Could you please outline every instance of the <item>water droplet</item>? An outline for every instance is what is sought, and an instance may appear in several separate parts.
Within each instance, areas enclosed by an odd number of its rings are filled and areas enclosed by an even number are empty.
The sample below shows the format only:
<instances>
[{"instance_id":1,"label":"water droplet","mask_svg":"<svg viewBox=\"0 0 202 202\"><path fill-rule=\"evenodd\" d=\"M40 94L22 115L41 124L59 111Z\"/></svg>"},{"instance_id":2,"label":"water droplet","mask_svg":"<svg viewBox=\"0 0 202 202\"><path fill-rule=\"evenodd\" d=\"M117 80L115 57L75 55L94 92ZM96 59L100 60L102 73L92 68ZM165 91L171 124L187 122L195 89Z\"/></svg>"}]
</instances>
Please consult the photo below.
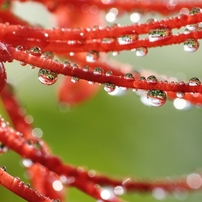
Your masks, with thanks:
<instances>
[{"instance_id":1,"label":"water droplet","mask_svg":"<svg viewBox=\"0 0 202 202\"><path fill-rule=\"evenodd\" d=\"M162 28L158 28L150 30L149 35L149 40L150 42L154 42L156 41L170 38L172 35L171 29L167 27L160 27Z\"/></svg>"},{"instance_id":2,"label":"water droplet","mask_svg":"<svg viewBox=\"0 0 202 202\"><path fill-rule=\"evenodd\" d=\"M196 7L192 8L189 12L190 15L193 15L201 13L201 9L199 7Z\"/></svg>"},{"instance_id":3,"label":"water droplet","mask_svg":"<svg viewBox=\"0 0 202 202\"><path fill-rule=\"evenodd\" d=\"M151 18L147 20L146 23L149 24L150 24L156 21L155 19Z\"/></svg>"},{"instance_id":4,"label":"water droplet","mask_svg":"<svg viewBox=\"0 0 202 202\"><path fill-rule=\"evenodd\" d=\"M106 72L106 76L110 76L114 73L110 70L109 70Z\"/></svg>"},{"instance_id":5,"label":"water droplet","mask_svg":"<svg viewBox=\"0 0 202 202\"><path fill-rule=\"evenodd\" d=\"M127 74L124 74L124 79L130 80L134 80L135 79L133 75L134 74L129 73L125 73Z\"/></svg>"},{"instance_id":6,"label":"water droplet","mask_svg":"<svg viewBox=\"0 0 202 202\"><path fill-rule=\"evenodd\" d=\"M60 200L59 199L55 199L51 202L60 202Z\"/></svg>"},{"instance_id":7,"label":"water droplet","mask_svg":"<svg viewBox=\"0 0 202 202\"><path fill-rule=\"evenodd\" d=\"M84 66L83 69L84 72L88 72L89 71L89 67L88 66Z\"/></svg>"},{"instance_id":8,"label":"water droplet","mask_svg":"<svg viewBox=\"0 0 202 202\"><path fill-rule=\"evenodd\" d=\"M148 51L149 50L145 47L139 47L141 48L137 48L136 52L136 56L142 57L147 55Z\"/></svg>"},{"instance_id":9,"label":"water droplet","mask_svg":"<svg viewBox=\"0 0 202 202\"><path fill-rule=\"evenodd\" d=\"M23 51L24 50L23 46L19 45L16 47L16 51Z\"/></svg>"},{"instance_id":10,"label":"water droplet","mask_svg":"<svg viewBox=\"0 0 202 202\"><path fill-rule=\"evenodd\" d=\"M31 55L37 56L41 56L41 49L38 47L37 46L30 48L30 50L29 51Z\"/></svg>"},{"instance_id":11,"label":"water droplet","mask_svg":"<svg viewBox=\"0 0 202 202\"><path fill-rule=\"evenodd\" d=\"M86 61L88 62L92 62L90 63L95 62L99 59L99 52L93 50L89 51L86 55Z\"/></svg>"},{"instance_id":12,"label":"water droplet","mask_svg":"<svg viewBox=\"0 0 202 202\"><path fill-rule=\"evenodd\" d=\"M32 186L28 183L26 183L25 186L29 188Z\"/></svg>"},{"instance_id":13,"label":"water droplet","mask_svg":"<svg viewBox=\"0 0 202 202\"><path fill-rule=\"evenodd\" d=\"M119 44L122 45L129 44L134 42L138 39L138 35L136 34L131 34L127 35L123 35L117 38Z\"/></svg>"},{"instance_id":14,"label":"water droplet","mask_svg":"<svg viewBox=\"0 0 202 202\"><path fill-rule=\"evenodd\" d=\"M6 170L6 166L2 166L1 169L6 172L7 168Z\"/></svg>"},{"instance_id":15,"label":"water droplet","mask_svg":"<svg viewBox=\"0 0 202 202\"><path fill-rule=\"evenodd\" d=\"M144 76L140 76L139 79L141 81L146 81L146 78Z\"/></svg>"},{"instance_id":16,"label":"water droplet","mask_svg":"<svg viewBox=\"0 0 202 202\"><path fill-rule=\"evenodd\" d=\"M147 94L147 98L150 105L153 106L158 107L164 105L167 99L166 93L164 91L160 90L149 90Z\"/></svg>"},{"instance_id":17,"label":"water droplet","mask_svg":"<svg viewBox=\"0 0 202 202\"><path fill-rule=\"evenodd\" d=\"M184 51L189 52L195 52L199 47L199 42L196 40L192 38L191 39L187 39L184 43Z\"/></svg>"},{"instance_id":18,"label":"water droplet","mask_svg":"<svg viewBox=\"0 0 202 202\"><path fill-rule=\"evenodd\" d=\"M20 65L22 66L26 66L28 64L26 62L22 61L20 61Z\"/></svg>"},{"instance_id":19,"label":"water droplet","mask_svg":"<svg viewBox=\"0 0 202 202\"><path fill-rule=\"evenodd\" d=\"M35 139L30 139L26 141L27 145L34 147L36 149L40 149L38 150L42 149L42 146L40 141Z\"/></svg>"},{"instance_id":20,"label":"water droplet","mask_svg":"<svg viewBox=\"0 0 202 202\"><path fill-rule=\"evenodd\" d=\"M9 150L8 147L7 147L2 143L0 141L0 154L7 152Z\"/></svg>"},{"instance_id":21,"label":"water droplet","mask_svg":"<svg viewBox=\"0 0 202 202\"><path fill-rule=\"evenodd\" d=\"M201 81L196 77L192 77L189 81L189 86L196 86L201 85Z\"/></svg>"},{"instance_id":22,"label":"water droplet","mask_svg":"<svg viewBox=\"0 0 202 202\"><path fill-rule=\"evenodd\" d=\"M98 67L96 67L93 72L95 75L102 75L104 72L102 68Z\"/></svg>"},{"instance_id":23,"label":"water droplet","mask_svg":"<svg viewBox=\"0 0 202 202\"><path fill-rule=\"evenodd\" d=\"M188 24L190 25L186 25L186 28L189 29L183 33L189 32L188 31L188 30L191 31L193 31L197 29L198 27L198 25L196 24Z\"/></svg>"},{"instance_id":24,"label":"water droplet","mask_svg":"<svg viewBox=\"0 0 202 202\"><path fill-rule=\"evenodd\" d=\"M156 84L158 82L157 78L153 75L152 75L148 77L147 78L147 82L150 83Z\"/></svg>"},{"instance_id":25,"label":"water droplet","mask_svg":"<svg viewBox=\"0 0 202 202\"><path fill-rule=\"evenodd\" d=\"M55 72L48 70L44 69L40 69L38 73L38 78L41 83L45 85L50 85L54 84L57 80L57 74Z\"/></svg>"},{"instance_id":26,"label":"water droplet","mask_svg":"<svg viewBox=\"0 0 202 202\"><path fill-rule=\"evenodd\" d=\"M105 83L104 90L109 93L113 92L116 88L116 85L114 84L109 83Z\"/></svg>"},{"instance_id":27,"label":"water droplet","mask_svg":"<svg viewBox=\"0 0 202 202\"><path fill-rule=\"evenodd\" d=\"M51 52L47 52L49 51L45 52L40 56L42 57L52 59L54 58L54 54Z\"/></svg>"},{"instance_id":28,"label":"water droplet","mask_svg":"<svg viewBox=\"0 0 202 202\"><path fill-rule=\"evenodd\" d=\"M74 76L71 77L71 82L74 83L78 83L80 79L78 77Z\"/></svg>"}]
</instances>

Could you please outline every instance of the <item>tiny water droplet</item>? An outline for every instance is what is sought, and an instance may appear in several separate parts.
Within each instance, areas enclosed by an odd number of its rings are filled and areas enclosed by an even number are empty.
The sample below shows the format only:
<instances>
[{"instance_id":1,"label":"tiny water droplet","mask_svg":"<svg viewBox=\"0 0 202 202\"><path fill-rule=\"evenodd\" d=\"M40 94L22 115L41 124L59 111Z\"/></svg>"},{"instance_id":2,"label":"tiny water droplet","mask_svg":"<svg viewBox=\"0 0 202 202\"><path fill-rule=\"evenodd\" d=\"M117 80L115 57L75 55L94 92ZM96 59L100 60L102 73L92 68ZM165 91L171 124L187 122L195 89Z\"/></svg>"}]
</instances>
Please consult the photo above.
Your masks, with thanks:
<instances>
[{"instance_id":1,"label":"tiny water droplet","mask_svg":"<svg viewBox=\"0 0 202 202\"><path fill-rule=\"evenodd\" d=\"M171 29L167 27L162 27L158 28L150 30L149 35L149 40L150 42L154 42L156 41L170 38L172 35Z\"/></svg>"},{"instance_id":2,"label":"tiny water droplet","mask_svg":"<svg viewBox=\"0 0 202 202\"><path fill-rule=\"evenodd\" d=\"M41 49L37 46L35 46L31 48L30 49L29 51L31 55L37 56L41 56Z\"/></svg>"},{"instance_id":3,"label":"tiny water droplet","mask_svg":"<svg viewBox=\"0 0 202 202\"><path fill-rule=\"evenodd\" d=\"M90 50L86 55L86 61L88 62L92 62L90 63L96 62L99 58L99 52L92 50Z\"/></svg>"},{"instance_id":4,"label":"tiny water droplet","mask_svg":"<svg viewBox=\"0 0 202 202\"><path fill-rule=\"evenodd\" d=\"M44 69L40 69L38 73L38 78L41 83L45 85L50 85L54 84L57 80L57 74L55 72L48 70Z\"/></svg>"},{"instance_id":5,"label":"tiny water droplet","mask_svg":"<svg viewBox=\"0 0 202 202\"><path fill-rule=\"evenodd\" d=\"M104 72L102 68L100 67L96 67L93 72L95 75L102 75Z\"/></svg>"},{"instance_id":6,"label":"tiny water droplet","mask_svg":"<svg viewBox=\"0 0 202 202\"><path fill-rule=\"evenodd\" d=\"M6 166L2 166L2 168L1 166L2 170L6 172L7 168L6 170Z\"/></svg>"},{"instance_id":7,"label":"tiny water droplet","mask_svg":"<svg viewBox=\"0 0 202 202\"><path fill-rule=\"evenodd\" d=\"M150 83L156 84L158 82L157 78L153 75L152 75L148 77L147 78L147 82Z\"/></svg>"},{"instance_id":8,"label":"tiny water droplet","mask_svg":"<svg viewBox=\"0 0 202 202\"><path fill-rule=\"evenodd\" d=\"M196 52L194 51L198 50L199 46L199 42L196 40L192 38L191 39L187 39L184 43L184 51L189 52Z\"/></svg>"},{"instance_id":9,"label":"tiny water droplet","mask_svg":"<svg viewBox=\"0 0 202 202\"><path fill-rule=\"evenodd\" d=\"M190 15L193 15L201 13L201 9L199 7L196 7L192 8L189 12Z\"/></svg>"},{"instance_id":10,"label":"tiny water droplet","mask_svg":"<svg viewBox=\"0 0 202 202\"><path fill-rule=\"evenodd\" d=\"M151 18L147 20L146 23L149 24L150 24L156 21L155 19Z\"/></svg>"},{"instance_id":11,"label":"tiny water droplet","mask_svg":"<svg viewBox=\"0 0 202 202\"><path fill-rule=\"evenodd\" d=\"M16 51L23 51L24 50L23 46L19 45L16 47Z\"/></svg>"},{"instance_id":12,"label":"tiny water droplet","mask_svg":"<svg viewBox=\"0 0 202 202\"><path fill-rule=\"evenodd\" d=\"M130 80L134 80L135 79L133 75L134 74L129 73L125 73L127 74L124 74L124 79Z\"/></svg>"},{"instance_id":13,"label":"tiny water droplet","mask_svg":"<svg viewBox=\"0 0 202 202\"><path fill-rule=\"evenodd\" d=\"M106 72L106 76L110 76L114 73L110 70L109 70Z\"/></svg>"},{"instance_id":14,"label":"tiny water droplet","mask_svg":"<svg viewBox=\"0 0 202 202\"><path fill-rule=\"evenodd\" d=\"M41 145L40 141L39 141L35 139L30 139L25 142L30 146L34 147L36 149L40 149L38 150L42 149L42 145Z\"/></svg>"},{"instance_id":15,"label":"tiny water droplet","mask_svg":"<svg viewBox=\"0 0 202 202\"><path fill-rule=\"evenodd\" d=\"M124 45L129 44L134 42L138 39L138 35L136 34L130 34L128 35L123 35L117 38L118 42L120 45Z\"/></svg>"},{"instance_id":16,"label":"tiny water droplet","mask_svg":"<svg viewBox=\"0 0 202 202\"><path fill-rule=\"evenodd\" d=\"M189 86L196 86L201 85L201 81L196 77L192 77L189 81Z\"/></svg>"},{"instance_id":17,"label":"tiny water droplet","mask_svg":"<svg viewBox=\"0 0 202 202\"><path fill-rule=\"evenodd\" d=\"M7 147L2 143L0 141L0 154L3 153L7 152L9 150L8 147Z\"/></svg>"},{"instance_id":18,"label":"tiny water droplet","mask_svg":"<svg viewBox=\"0 0 202 202\"><path fill-rule=\"evenodd\" d=\"M28 183L26 183L25 186L29 188L32 186Z\"/></svg>"},{"instance_id":19,"label":"tiny water droplet","mask_svg":"<svg viewBox=\"0 0 202 202\"><path fill-rule=\"evenodd\" d=\"M26 66L28 64L26 62L22 61L20 61L20 65L22 66Z\"/></svg>"},{"instance_id":20,"label":"tiny water droplet","mask_svg":"<svg viewBox=\"0 0 202 202\"><path fill-rule=\"evenodd\" d=\"M186 25L187 30L188 29L187 32L188 32L189 29L189 31L193 31L197 29L198 27L198 25L196 24L188 24L190 25ZM184 31L184 33L185 33L185 32Z\"/></svg>"},{"instance_id":21,"label":"tiny water droplet","mask_svg":"<svg viewBox=\"0 0 202 202\"><path fill-rule=\"evenodd\" d=\"M141 81L146 81L146 78L144 76L140 76L139 79Z\"/></svg>"},{"instance_id":22,"label":"tiny water droplet","mask_svg":"<svg viewBox=\"0 0 202 202\"><path fill-rule=\"evenodd\" d=\"M83 69L84 72L88 72L89 71L89 67L88 66L84 66Z\"/></svg>"},{"instance_id":23,"label":"tiny water droplet","mask_svg":"<svg viewBox=\"0 0 202 202\"><path fill-rule=\"evenodd\" d=\"M109 93L113 92L116 88L116 85L114 84L109 83L105 83L104 90Z\"/></svg>"},{"instance_id":24,"label":"tiny water droplet","mask_svg":"<svg viewBox=\"0 0 202 202\"><path fill-rule=\"evenodd\" d=\"M52 59L54 58L54 54L52 52L46 51L48 52L44 52L41 56L42 57Z\"/></svg>"},{"instance_id":25,"label":"tiny water droplet","mask_svg":"<svg viewBox=\"0 0 202 202\"><path fill-rule=\"evenodd\" d=\"M137 48L136 52L136 56L141 57L146 56L148 52L148 49L145 47L139 47L141 48Z\"/></svg>"},{"instance_id":26,"label":"tiny water droplet","mask_svg":"<svg viewBox=\"0 0 202 202\"><path fill-rule=\"evenodd\" d=\"M164 105L167 99L166 93L164 91L160 90L149 90L147 94L147 98L150 105L153 106L158 107Z\"/></svg>"},{"instance_id":27,"label":"tiny water droplet","mask_svg":"<svg viewBox=\"0 0 202 202\"><path fill-rule=\"evenodd\" d=\"M71 77L71 82L74 83L78 83L80 79L78 77L74 76Z\"/></svg>"},{"instance_id":28,"label":"tiny water droplet","mask_svg":"<svg viewBox=\"0 0 202 202\"><path fill-rule=\"evenodd\" d=\"M55 199L51 202L60 202L60 200L59 199Z\"/></svg>"}]
</instances>

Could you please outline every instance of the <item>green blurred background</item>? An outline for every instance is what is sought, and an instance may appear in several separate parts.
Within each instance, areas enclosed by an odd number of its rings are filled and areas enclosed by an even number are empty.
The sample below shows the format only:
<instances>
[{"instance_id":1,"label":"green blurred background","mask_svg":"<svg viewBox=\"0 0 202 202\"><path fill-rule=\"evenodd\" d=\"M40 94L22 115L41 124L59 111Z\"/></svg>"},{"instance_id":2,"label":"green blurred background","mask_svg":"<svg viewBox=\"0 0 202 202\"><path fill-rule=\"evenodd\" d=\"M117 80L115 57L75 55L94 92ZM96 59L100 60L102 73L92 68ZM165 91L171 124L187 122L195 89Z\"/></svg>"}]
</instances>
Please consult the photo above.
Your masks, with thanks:
<instances>
[{"instance_id":1,"label":"green blurred background","mask_svg":"<svg viewBox=\"0 0 202 202\"><path fill-rule=\"evenodd\" d=\"M202 162L201 156L202 150L202 115L201 108L197 107L193 107L187 110L178 110L174 108L172 101L167 101L163 107L156 108L145 106L134 92L129 91L122 96L118 97L108 95L102 88L96 96L91 100L65 113L60 112L57 97L57 88L59 82L52 86L45 86L40 83L37 78L37 69L30 70L28 66L23 67L17 63L13 64L6 64L8 77L8 81L14 84L18 97L22 104L27 110L28 114L32 115L34 119L34 126L43 130L43 138L50 146L53 153L61 157L64 162L77 166L84 166L110 176L121 178L128 176L143 179L151 179L165 177L175 177L201 170ZM201 63L202 64L201 49L194 53L187 53L183 51L182 44L170 47L166 47L155 49L150 49L148 55L143 58L136 57L134 52L123 52L113 59L129 63L133 66L135 70L147 69L173 77L179 77L185 81L194 76L202 79ZM9 173L20 178L26 182L28 181L25 177L25 170L21 165L20 157L11 151L0 156L0 166L6 166ZM191 202L197 202L202 200L202 194L198 193L194 193L181 196L168 195L164 200L166 202L180 201ZM96 201L75 189L69 189L66 201L77 202L92 202ZM151 194L139 194L135 193L123 197L128 201L150 202L157 201ZM23 200L0 186L0 201L8 201L23 202ZM40 6L37 10L37 18L46 20L43 22L39 21L32 21L35 23L39 22L47 24L46 18L48 18L46 14L41 16L42 12ZM29 11L29 18L35 20L36 12ZM24 7L16 10L21 14L25 14ZM127 15L120 21L122 23L129 19ZM1 106L1 112L4 117L6 116Z\"/></svg>"}]
</instances>

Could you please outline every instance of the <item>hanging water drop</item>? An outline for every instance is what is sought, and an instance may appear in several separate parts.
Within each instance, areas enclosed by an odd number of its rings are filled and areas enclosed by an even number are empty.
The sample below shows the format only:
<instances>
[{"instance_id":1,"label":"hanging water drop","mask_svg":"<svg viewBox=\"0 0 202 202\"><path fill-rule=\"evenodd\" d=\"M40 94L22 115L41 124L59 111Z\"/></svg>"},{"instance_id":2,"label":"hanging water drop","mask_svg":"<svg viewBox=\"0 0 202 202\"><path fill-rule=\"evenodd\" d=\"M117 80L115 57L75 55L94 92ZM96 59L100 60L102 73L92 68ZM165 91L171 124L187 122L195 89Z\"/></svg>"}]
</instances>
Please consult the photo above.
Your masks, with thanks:
<instances>
[{"instance_id":1,"label":"hanging water drop","mask_svg":"<svg viewBox=\"0 0 202 202\"><path fill-rule=\"evenodd\" d=\"M147 47L140 47L138 48L137 48L136 52L136 56L141 57L146 56L148 52L148 51Z\"/></svg>"},{"instance_id":2,"label":"hanging water drop","mask_svg":"<svg viewBox=\"0 0 202 202\"><path fill-rule=\"evenodd\" d=\"M147 94L147 99L150 105L156 107L158 107L164 105L167 99L166 93L164 91L160 90L149 90Z\"/></svg>"},{"instance_id":3,"label":"hanging water drop","mask_svg":"<svg viewBox=\"0 0 202 202\"><path fill-rule=\"evenodd\" d=\"M104 90L109 93L111 93L116 89L116 85L114 84L109 83L105 83Z\"/></svg>"},{"instance_id":4,"label":"hanging water drop","mask_svg":"<svg viewBox=\"0 0 202 202\"><path fill-rule=\"evenodd\" d=\"M102 68L98 67L96 67L93 72L95 75L102 75L104 72Z\"/></svg>"},{"instance_id":5,"label":"hanging water drop","mask_svg":"<svg viewBox=\"0 0 202 202\"><path fill-rule=\"evenodd\" d=\"M138 35L136 34L131 34L127 35L123 35L117 38L119 44L122 45L130 44L134 42L138 39Z\"/></svg>"},{"instance_id":6,"label":"hanging water drop","mask_svg":"<svg viewBox=\"0 0 202 202\"><path fill-rule=\"evenodd\" d=\"M74 76L71 77L71 82L74 83L78 83L80 79L78 77Z\"/></svg>"},{"instance_id":7,"label":"hanging water drop","mask_svg":"<svg viewBox=\"0 0 202 202\"><path fill-rule=\"evenodd\" d=\"M41 56L41 49L37 46L33 46L35 47L30 48L29 53L32 55L37 56Z\"/></svg>"},{"instance_id":8,"label":"hanging water drop","mask_svg":"<svg viewBox=\"0 0 202 202\"><path fill-rule=\"evenodd\" d=\"M50 85L54 84L57 80L57 74L55 72L48 70L44 69L40 69L38 73L38 78L41 83L45 85Z\"/></svg>"},{"instance_id":9,"label":"hanging water drop","mask_svg":"<svg viewBox=\"0 0 202 202\"><path fill-rule=\"evenodd\" d=\"M150 83L156 84L158 82L157 78L153 75L152 75L148 77L147 78L147 82Z\"/></svg>"},{"instance_id":10,"label":"hanging water drop","mask_svg":"<svg viewBox=\"0 0 202 202\"><path fill-rule=\"evenodd\" d=\"M189 81L189 86L196 86L201 85L201 81L196 77L192 77Z\"/></svg>"},{"instance_id":11,"label":"hanging water drop","mask_svg":"<svg viewBox=\"0 0 202 202\"><path fill-rule=\"evenodd\" d=\"M171 29L167 27L161 27L159 28L158 28L150 30L149 35L149 41L151 42L155 42L155 41L167 39L171 37L172 35Z\"/></svg>"},{"instance_id":12,"label":"hanging water drop","mask_svg":"<svg viewBox=\"0 0 202 202\"><path fill-rule=\"evenodd\" d=\"M196 52L194 51L198 50L199 46L199 42L196 40L192 38L191 39L187 39L184 43L184 51L189 52Z\"/></svg>"},{"instance_id":13,"label":"hanging water drop","mask_svg":"<svg viewBox=\"0 0 202 202\"><path fill-rule=\"evenodd\" d=\"M182 92L177 92L176 95L178 98L183 98L185 94Z\"/></svg>"},{"instance_id":14,"label":"hanging water drop","mask_svg":"<svg viewBox=\"0 0 202 202\"><path fill-rule=\"evenodd\" d=\"M96 62L99 58L99 52L92 50L90 51L86 54L86 61L88 62L92 62L90 63Z\"/></svg>"}]
</instances>

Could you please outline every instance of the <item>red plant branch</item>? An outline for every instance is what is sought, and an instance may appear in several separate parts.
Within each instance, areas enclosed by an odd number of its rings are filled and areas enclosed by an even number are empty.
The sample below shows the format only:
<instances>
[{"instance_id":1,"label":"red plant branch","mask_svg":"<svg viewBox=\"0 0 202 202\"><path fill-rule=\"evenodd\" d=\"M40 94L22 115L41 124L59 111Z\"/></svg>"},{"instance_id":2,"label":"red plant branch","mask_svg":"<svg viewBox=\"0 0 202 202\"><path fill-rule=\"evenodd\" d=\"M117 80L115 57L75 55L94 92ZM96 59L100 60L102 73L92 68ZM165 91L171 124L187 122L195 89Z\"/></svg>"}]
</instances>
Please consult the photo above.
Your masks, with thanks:
<instances>
[{"instance_id":1,"label":"red plant branch","mask_svg":"<svg viewBox=\"0 0 202 202\"><path fill-rule=\"evenodd\" d=\"M99 175L83 169L64 164L59 157L52 155L46 143L38 137L33 136L33 125L26 120L27 114L23 114L21 106L16 98L10 85L6 85L6 71L3 64L15 60L24 65L28 64L39 69L38 78L44 85L51 85L57 81L59 73L66 76L59 92L60 102L66 102L72 105L76 105L94 94L99 89L98 85L90 86L86 82L103 84L106 92L111 93L120 87L137 91L143 94L146 92L148 101L154 106L160 106L164 104L167 98L172 99L179 99L188 101L194 105L202 105L202 87L201 82L196 76L187 81L177 81L158 79L158 75L133 71L132 68L116 62L109 62L105 53L129 50L142 51L139 55L143 56L147 54L148 49L158 47L183 43L186 51L195 52L199 46L199 41L202 37L201 25L202 21L201 1L157 1L147 0L143 1L121 0L60 0L56 1L50 0L35 1L45 6L56 18L60 27L49 29L34 26L12 13L13 0L7 1L0 0L0 89L2 101L14 128L10 127L1 119L0 123L0 147L7 147L30 161L30 165L26 167L30 174L32 183L38 192L32 189L17 178L12 177L5 171L5 167L0 167L0 184L28 201L50 201L55 202L64 200L64 192L63 185L70 187L75 187L92 197L98 200L112 202L122 201L116 196L128 192L152 192L157 189L161 189L166 192L183 192L201 190L201 175L195 173L182 178L168 180L164 179L151 181L135 180L118 180L103 175ZM120 14L132 12L144 13L157 12L169 17L162 20L153 20L145 23L122 26L117 25L107 26L102 18L104 12L110 12L111 8L116 8ZM61 190L55 190L52 184L56 181L63 184ZM108 195L104 195L107 186L113 189ZM183 8L191 9L189 14L181 12ZM54 55L65 59L65 61L54 60ZM178 16L169 18L174 13ZM68 77L72 78L70 84ZM27 2L26 0L22 0L19 2ZM75 18L75 12L79 14ZM177 28L179 33L175 34Z\"/></svg>"}]
</instances>

